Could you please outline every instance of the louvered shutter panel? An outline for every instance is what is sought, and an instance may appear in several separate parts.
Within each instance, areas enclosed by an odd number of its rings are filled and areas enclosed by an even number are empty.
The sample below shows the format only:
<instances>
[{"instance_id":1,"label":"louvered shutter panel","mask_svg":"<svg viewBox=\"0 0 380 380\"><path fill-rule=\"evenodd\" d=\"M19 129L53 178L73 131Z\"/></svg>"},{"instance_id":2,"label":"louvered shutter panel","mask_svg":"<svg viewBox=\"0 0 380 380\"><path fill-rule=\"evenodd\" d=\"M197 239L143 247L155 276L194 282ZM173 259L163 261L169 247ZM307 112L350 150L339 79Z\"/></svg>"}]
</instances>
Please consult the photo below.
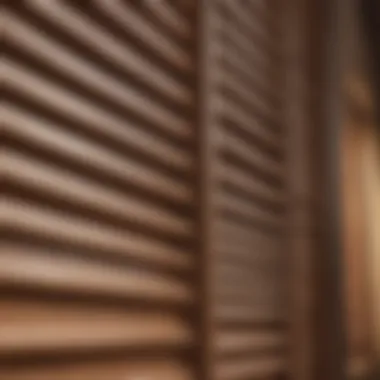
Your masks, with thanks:
<instances>
[{"instance_id":1,"label":"louvered shutter panel","mask_svg":"<svg viewBox=\"0 0 380 380\"><path fill-rule=\"evenodd\" d=\"M274 2L264 1L215 1L208 2L204 7L206 29L205 60L207 66L205 91L209 92L205 107L205 122L209 130L205 137L209 139L208 174L209 226L208 264L211 272L210 289L211 304L208 319L213 336L209 343L212 363L209 368L211 378L221 380L258 379L277 379L287 375L286 365L287 343L286 317L284 312L285 260L286 173L284 124L281 119L282 89L281 76L282 54Z\"/></svg>"},{"instance_id":2,"label":"louvered shutter panel","mask_svg":"<svg viewBox=\"0 0 380 380\"><path fill-rule=\"evenodd\" d=\"M286 362L290 340L285 308L288 264L287 223L287 133L284 120L284 63L280 14L277 1L215 0L206 1L176 0L22 0L7 3L2 16L6 28L2 69L5 96L1 108L3 132L2 172L3 176L1 276L0 323L0 377L9 380L113 380L124 379L193 380L284 379L289 373Z\"/></svg>"},{"instance_id":3,"label":"louvered shutter panel","mask_svg":"<svg viewBox=\"0 0 380 380\"><path fill-rule=\"evenodd\" d=\"M1 204L1 216L4 227L0 266L2 294L0 302L0 378L8 380L103 380L134 379L189 380L195 377L191 351L196 343L193 319L196 296L193 278L195 266L194 165L195 160L194 135L194 8L192 2L98 0L88 1L50 0L9 1L1 16L5 26L5 54L1 63L5 94L2 105L3 141L2 162L4 199Z\"/></svg>"}]
</instances>

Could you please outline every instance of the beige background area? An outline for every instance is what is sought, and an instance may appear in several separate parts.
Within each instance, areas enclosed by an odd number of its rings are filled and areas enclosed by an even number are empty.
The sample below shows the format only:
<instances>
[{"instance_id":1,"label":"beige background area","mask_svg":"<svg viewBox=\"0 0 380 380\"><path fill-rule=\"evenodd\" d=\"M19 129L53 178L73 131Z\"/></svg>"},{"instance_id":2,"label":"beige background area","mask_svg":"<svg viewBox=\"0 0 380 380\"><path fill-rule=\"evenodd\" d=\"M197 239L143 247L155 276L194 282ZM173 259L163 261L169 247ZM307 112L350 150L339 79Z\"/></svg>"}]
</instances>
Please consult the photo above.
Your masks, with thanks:
<instances>
[{"instance_id":1,"label":"beige background area","mask_svg":"<svg viewBox=\"0 0 380 380\"><path fill-rule=\"evenodd\" d=\"M342 135L342 167L341 176L342 184L343 228L345 267L345 278L348 342L348 367L349 377L353 379L361 378L372 371L375 351L380 359L380 208L379 204L380 196L380 184L379 180L380 166L373 120L373 98L369 85L369 79L359 74L362 70L358 70L356 75L350 77L348 89L348 112Z\"/></svg>"},{"instance_id":2,"label":"beige background area","mask_svg":"<svg viewBox=\"0 0 380 380\"><path fill-rule=\"evenodd\" d=\"M367 220L368 232L368 253L369 277L371 292L371 300L373 316L373 334L374 344L376 348L376 354L379 361L380 359L380 157L378 136L375 136L373 128L366 128L364 133L362 158L365 196Z\"/></svg>"}]
</instances>

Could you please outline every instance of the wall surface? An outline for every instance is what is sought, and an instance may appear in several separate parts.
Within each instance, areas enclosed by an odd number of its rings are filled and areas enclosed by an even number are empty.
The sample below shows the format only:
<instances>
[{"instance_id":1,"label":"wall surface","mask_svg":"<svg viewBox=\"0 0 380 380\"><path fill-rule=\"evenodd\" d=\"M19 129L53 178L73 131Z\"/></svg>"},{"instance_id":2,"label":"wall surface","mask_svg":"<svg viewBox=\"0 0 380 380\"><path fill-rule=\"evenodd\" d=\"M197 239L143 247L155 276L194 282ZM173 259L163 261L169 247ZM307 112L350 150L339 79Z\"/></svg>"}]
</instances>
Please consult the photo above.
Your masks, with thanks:
<instances>
[{"instance_id":1,"label":"wall surface","mask_svg":"<svg viewBox=\"0 0 380 380\"><path fill-rule=\"evenodd\" d=\"M371 302L373 309L373 326L374 332L373 337L376 350L376 356L380 361L380 237L379 233L380 219L380 154L377 148L378 147L373 129L368 129L365 134L363 154L362 160L364 180L366 207L368 222L368 238L369 242L368 246L369 266L369 277L371 289Z\"/></svg>"}]
</instances>

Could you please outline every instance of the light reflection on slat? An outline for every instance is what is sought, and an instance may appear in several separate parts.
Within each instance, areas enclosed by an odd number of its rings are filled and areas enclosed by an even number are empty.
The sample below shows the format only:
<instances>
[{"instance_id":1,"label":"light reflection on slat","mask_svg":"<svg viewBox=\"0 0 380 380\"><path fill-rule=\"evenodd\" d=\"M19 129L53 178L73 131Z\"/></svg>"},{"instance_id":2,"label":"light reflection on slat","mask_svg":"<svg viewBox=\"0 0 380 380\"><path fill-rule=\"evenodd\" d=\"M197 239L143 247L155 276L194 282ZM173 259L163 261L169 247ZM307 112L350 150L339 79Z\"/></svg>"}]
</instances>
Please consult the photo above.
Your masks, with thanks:
<instances>
[{"instance_id":1,"label":"light reflection on slat","mask_svg":"<svg viewBox=\"0 0 380 380\"><path fill-rule=\"evenodd\" d=\"M0 354L6 352L20 353L47 350L54 351L80 349L144 347L148 346L169 347L185 347L191 345L193 337L190 330L186 324L179 318L166 313L154 314L146 314L142 312L130 312L121 310L105 309L100 307L70 306L34 301L9 301L5 300L0 302ZM59 328L56 327L59 320Z\"/></svg>"},{"instance_id":2,"label":"light reflection on slat","mask_svg":"<svg viewBox=\"0 0 380 380\"><path fill-rule=\"evenodd\" d=\"M70 216L62 212L55 212L20 201L16 201L11 199L4 199L1 208L1 219L4 225L16 231L20 234L32 235L38 237L90 249L94 249L104 251L117 257L126 257L130 256L165 264L165 265L184 266L188 265L188 259L182 256L183 254L171 246L165 244L152 238L148 238L144 235L132 233L125 229L119 229L100 224L92 220L84 220Z\"/></svg>"},{"instance_id":3,"label":"light reflection on slat","mask_svg":"<svg viewBox=\"0 0 380 380\"><path fill-rule=\"evenodd\" d=\"M150 300L166 300L178 302L187 302L191 300L192 296L190 289L177 280L145 270L139 270L129 266L112 266L82 258L74 258L70 256L61 255L53 249L26 247L18 244L2 244L2 252L0 256L0 282L9 286L15 286L21 288L34 288L52 291L65 291L70 293L87 294L98 296L108 296L127 299L131 297Z\"/></svg>"},{"instance_id":4,"label":"light reflection on slat","mask_svg":"<svg viewBox=\"0 0 380 380\"><path fill-rule=\"evenodd\" d=\"M99 144L67 132L58 125L24 110L15 105L4 103L2 107L3 133L28 145L36 146L42 151L46 148L53 151L71 162L75 162L86 168L110 175L126 185L133 183L144 189L151 189L161 196L176 202L189 204L193 198L192 189L178 181L173 180L161 173L137 162L128 160L116 152Z\"/></svg>"}]
</instances>

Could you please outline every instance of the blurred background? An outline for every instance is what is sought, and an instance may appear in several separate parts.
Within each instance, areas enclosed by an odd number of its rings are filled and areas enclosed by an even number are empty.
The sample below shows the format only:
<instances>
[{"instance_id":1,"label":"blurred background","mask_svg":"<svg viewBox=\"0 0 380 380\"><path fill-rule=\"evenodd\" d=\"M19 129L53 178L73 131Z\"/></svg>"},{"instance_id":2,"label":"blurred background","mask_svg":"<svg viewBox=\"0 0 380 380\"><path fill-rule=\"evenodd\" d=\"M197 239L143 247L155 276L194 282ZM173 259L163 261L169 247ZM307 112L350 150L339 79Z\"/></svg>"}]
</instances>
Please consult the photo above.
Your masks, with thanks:
<instances>
[{"instance_id":1,"label":"blurred background","mask_svg":"<svg viewBox=\"0 0 380 380\"><path fill-rule=\"evenodd\" d=\"M0 277L0 380L380 380L380 135L379 120L380 72L380 2L369 0L3 0L1 12L2 42L2 152L1 159L2 179Z\"/></svg>"}]
</instances>

